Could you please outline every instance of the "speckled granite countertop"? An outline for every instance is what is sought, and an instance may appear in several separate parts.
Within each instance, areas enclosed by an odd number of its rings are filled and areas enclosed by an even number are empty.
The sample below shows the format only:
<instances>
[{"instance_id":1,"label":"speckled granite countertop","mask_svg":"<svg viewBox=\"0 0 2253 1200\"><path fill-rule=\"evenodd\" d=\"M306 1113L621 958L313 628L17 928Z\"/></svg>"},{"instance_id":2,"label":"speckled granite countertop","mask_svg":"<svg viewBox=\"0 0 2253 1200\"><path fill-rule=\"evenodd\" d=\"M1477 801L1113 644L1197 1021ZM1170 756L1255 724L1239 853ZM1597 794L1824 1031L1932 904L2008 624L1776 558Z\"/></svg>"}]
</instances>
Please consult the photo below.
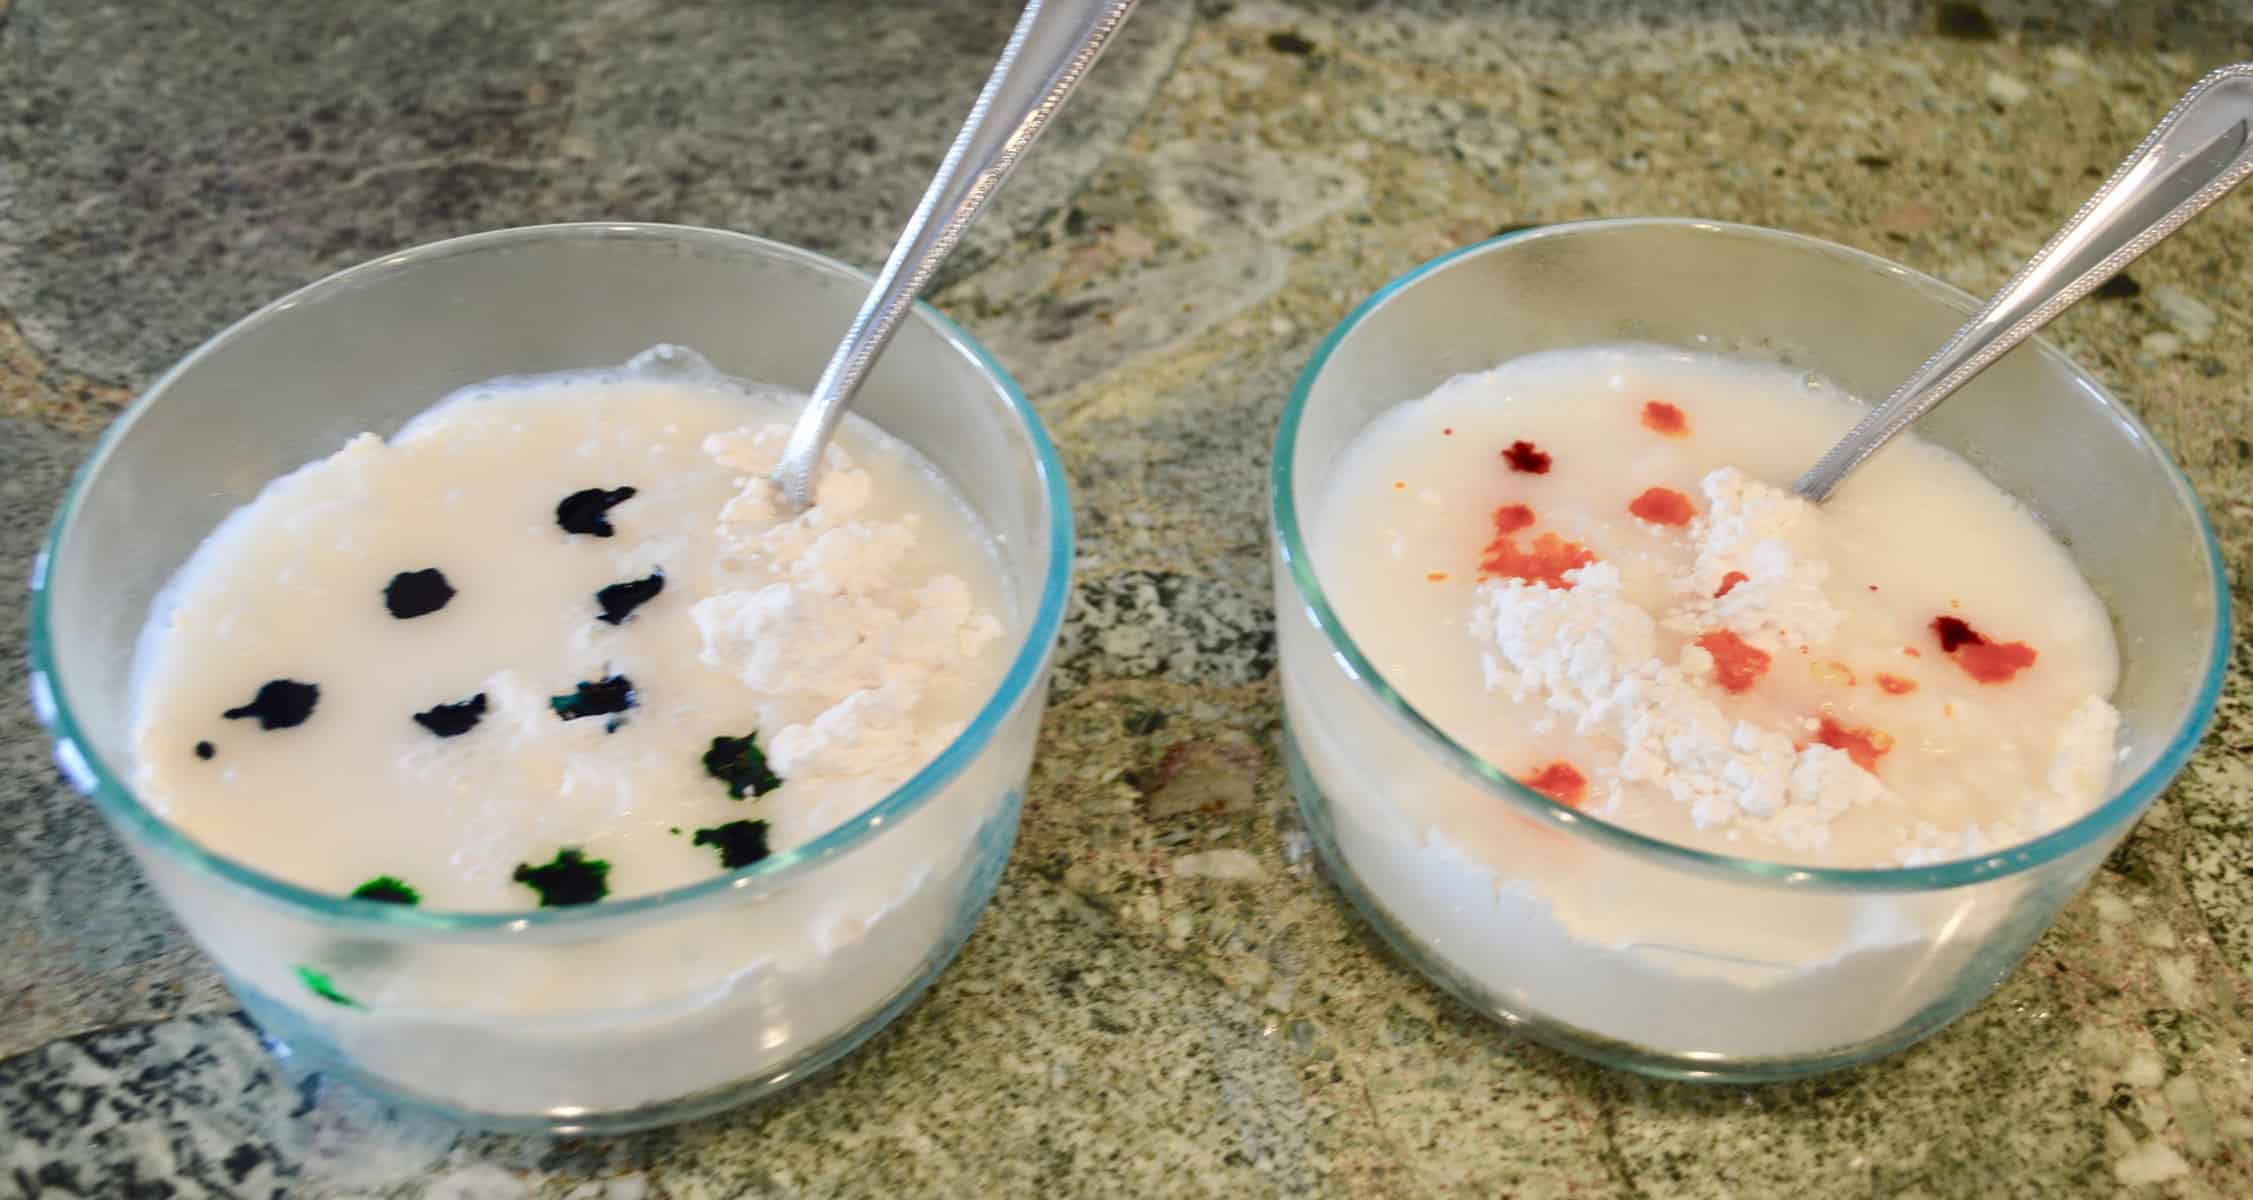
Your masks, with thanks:
<instances>
[{"instance_id":1,"label":"speckled granite countertop","mask_svg":"<svg viewBox=\"0 0 2253 1200\"><path fill-rule=\"evenodd\" d=\"M1957 1025L1887 1063L1799 1086L1720 1090L1648 1083L1512 1041L1456 1006L1376 947L1304 857L1281 773L1262 507L1266 449L1288 383L1322 332L1356 300L1421 259L1510 225L1603 215L1692 214L1800 229L1886 254L1978 291L1993 286L2198 73L2253 44L2253 17L2182 6L1806 2L1150 2L935 297L1019 374L1065 450L1083 526L1079 594L1016 858L975 940L924 1001L841 1069L772 1106L609 1142L478 1137L390 1113L339 1087L289 1088L92 811L58 782L25 702L20 623L0 636L0 1195L594 1197L1231 1194L1620 1196L2253 1194L2253 720L2242 653L2209 745L1999 995ZM0 594L20 595L44 518L94 433L162 366L265 297L381 251L475 229L591 216L676 221L755 231L873 264L1006 34L1009 6L982 0L879 6L560 0L336 6L0 0L0 497ZM2200 486L2236 572L2253 563L2252 203L2240 197L2132 270L2136 285L2067 317L2054 336L2140 410ZM1176 857L1212 847L1248 851L1256 879L1184 878Z\"/></svg>"}]
</instances>

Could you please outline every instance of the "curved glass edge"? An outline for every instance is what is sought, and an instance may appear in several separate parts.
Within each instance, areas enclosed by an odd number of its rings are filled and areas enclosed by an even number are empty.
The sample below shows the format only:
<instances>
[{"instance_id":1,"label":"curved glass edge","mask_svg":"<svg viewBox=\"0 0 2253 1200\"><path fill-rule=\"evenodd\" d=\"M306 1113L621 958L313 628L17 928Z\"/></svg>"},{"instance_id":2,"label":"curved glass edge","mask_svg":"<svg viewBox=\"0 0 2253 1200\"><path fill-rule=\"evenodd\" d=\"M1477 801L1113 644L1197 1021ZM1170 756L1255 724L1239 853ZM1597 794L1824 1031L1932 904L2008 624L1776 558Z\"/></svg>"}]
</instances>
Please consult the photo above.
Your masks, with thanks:
<instances>
[{"instance_id":1,"label":"curved glass edge","mask_svg":"<svg viewBox=\"0 0 2253 1200\"><path fill-rule=\"evenodd\" d=\"M765 238L709 228L653 223L579 222L509 228L428 243L347 268L291 292L228 326L159 376L105 432L77 470L31 571L30 658L35 677L47 681L53 712L40 714L53 740L73 746L93 779L87 795L106 815L127 825L146 843L199 870L335 924L435 932L515 934L537 928L607 924L760 884L773 888L857 846L895 818L911 813L970 764L1041 679L1058 638L1069 593L1075 534L1066 475L1059 455L1024 390L989 351L943 314L919 300L914 313L992 379L1027 433L1048 511L1050 561L1026 635L996 690L964 730L934 760L872 806L804 845L708 880L612 902L572 908L484 911L429 910L361 901L296 885L202 846L147 809L83 738L54 661L46 568L80 506L88 481L155 398L208 355L247 330L309 299L404 266L518 243L568 238L613 238L722 244L796 262L873 287L874 277L819 254Z\"/></svg>"},{"instance_id":2,"label":"curved glass edge","mask_svg":"<svg viewBox=\"0 0 2253 1200\"><path fill-rule=\"evenodd\" d=\"M1295 381L1278 427L1270 472L1270 529L1308 615L1327 640L1334 657L1401 723L1460 774L1498 794L1523 815L1564 831L1704 874L1781 886L1824 890L1917 891L1953 888L2015 875L2083 848L2137 817L2179 773L2213 722L2227 667L2233 616L2225 567L2210 520L2187 477L2142 422L2102 385L2043 338L2030 339L2029 346L2077 379L2160 460L2203 536L2215 623L2204 675L2190 715L2151 765L2097 808L2040 837L1982 857L1904 868L1823 868L1709 853L1639 833L1560 804L1528 788L1455 741L1393 689L1344 630L1314 572L1293 496L1292 453L1308 397L1332 354L1355 329L1397 294L1461 259L1496 250L1509 243L1620 228L1652 227L1782 241L1894 276L1970 315L1980 302L1945 282L1869 253L1811 236L1745 224L1683 218L1630 218L1559 223L1503 234L1436 256L1390 281L1355 308L1327 334Z\"/></svg>"}]
</instances>

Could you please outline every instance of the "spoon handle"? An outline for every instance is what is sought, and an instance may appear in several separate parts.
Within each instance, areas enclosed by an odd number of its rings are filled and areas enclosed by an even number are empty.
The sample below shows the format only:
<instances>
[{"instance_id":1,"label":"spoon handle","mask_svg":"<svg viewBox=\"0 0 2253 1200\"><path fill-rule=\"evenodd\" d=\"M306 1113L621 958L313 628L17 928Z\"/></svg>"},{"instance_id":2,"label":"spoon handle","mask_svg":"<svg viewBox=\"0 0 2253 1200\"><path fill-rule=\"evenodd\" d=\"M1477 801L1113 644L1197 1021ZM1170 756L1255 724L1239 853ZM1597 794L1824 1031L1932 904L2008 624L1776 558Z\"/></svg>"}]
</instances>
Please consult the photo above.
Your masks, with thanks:
<instances>
[{"instance_id":1,"label":"spoon handle","mask_svg":"<svg viewBox=\"0 0 2253 1200\"><path fill-rule=\"evenodd\" d=\"M790 503L801 510L810 504L821 455L863 378L929 280L1122 25L1138 0L1030 0L977 100L841 344L834 353L792 429L775 476Z\"/></svg>"},{"instance_id":2,"label":"spoon handle","mask_svg":"<svg viewBox=\"0 0 2253 1200\"><path fill-rule=\"evenodd\" d=\"M2253 172L2253 62L2216 69L2198 82L2082 207L2003 288L1940 349L1795 483L1796 492L1818 503L1879 447L2161 240L2169 236Z\"/></svg>"}]
</instances>

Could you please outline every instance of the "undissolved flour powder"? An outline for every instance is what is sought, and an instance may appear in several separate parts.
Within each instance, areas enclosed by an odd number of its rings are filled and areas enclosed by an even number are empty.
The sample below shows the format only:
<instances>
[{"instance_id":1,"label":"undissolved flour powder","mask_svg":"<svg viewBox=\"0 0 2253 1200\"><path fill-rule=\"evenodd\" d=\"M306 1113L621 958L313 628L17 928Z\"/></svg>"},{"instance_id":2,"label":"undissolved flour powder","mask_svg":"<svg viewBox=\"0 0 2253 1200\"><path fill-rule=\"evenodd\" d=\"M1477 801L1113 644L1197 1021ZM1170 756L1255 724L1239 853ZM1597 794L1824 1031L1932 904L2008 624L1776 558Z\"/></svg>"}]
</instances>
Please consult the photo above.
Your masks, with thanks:
<instances>
[{"instance_id":1,"label":"undissolved flour powder","mask_svg":"<svg viewBox=\"0 0 2253 1200\"><path fill-rule=\"evenodd\" d=\"M1465 378L1379 416L1340 454L1310 523L1313 565L1343 627L1390 687L1461 746L1550 799L1629 830L1714 854L1836 869L1914 866L1982 855L2067 824L2105 799L2115 758L2117 652L2108 613L2059 546L2026 509L1952 454L1910 436L1887 450L1821 508L1790 494L1787 483L1867 410L1830 387L1789 370L1653 347L1615 346L1535 355ZM1391 914L1497 993L1596 1033L1650 1045L1739 1055L1802 1054L1886 1031L1935 998L1900 988L1946 953L1971 954L1994 921L1966 923L1952 900L1811 901L1802 911L1777 911L1776 894L1732 895L1578 845L1529 854L1528 838L1556 839L1459 781L1370 786L1371 778L1414 778L1414 765L1360 762L1301 714L1324 700L1293 696L1293 735L1334 810L1341 847L1362 883Z\"/></svg>"}]
</instances>

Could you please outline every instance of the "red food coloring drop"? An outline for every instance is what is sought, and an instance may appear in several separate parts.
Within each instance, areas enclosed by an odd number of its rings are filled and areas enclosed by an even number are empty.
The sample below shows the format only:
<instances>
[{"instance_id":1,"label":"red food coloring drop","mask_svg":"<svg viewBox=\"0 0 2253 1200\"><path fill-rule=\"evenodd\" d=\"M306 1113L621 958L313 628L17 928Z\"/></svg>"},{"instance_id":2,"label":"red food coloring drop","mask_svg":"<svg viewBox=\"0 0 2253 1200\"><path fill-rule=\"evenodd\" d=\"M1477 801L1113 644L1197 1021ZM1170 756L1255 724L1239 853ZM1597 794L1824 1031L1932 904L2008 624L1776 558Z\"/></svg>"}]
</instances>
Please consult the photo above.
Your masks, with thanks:
<instances>
[{"instance_id":1,"label":"red food coloring drop","mask_svg":"<svg viewBox=\"0 0 2253 1200\"><path fill-rule=\"evenodd\" d=\"M1443 436L1453 436L1454 430L1450 427L1446 427L1442 429Z\"/></svg>"},{"instance_id":2,"label":"red food coloring drop","mask_svg":"<svg viewBox=\"0 0 2253 1200\"><path fill-rule=\"evenodd\" d=\"M1914 658L1921 658L1921 652L1913 647L1904 647L1903 652L1907 657Z\"/></svg>"},{"instance_id":3,"label":"red food coloring drop","mask_svg":"<svg viewBox=\"0 0 2253 1200\"><path fill-rule=\"evenodd\" d=\"M1551 467L1552 456L1539 450L1531 441L1518 440L1514 442L1501 453L1513 471L1534 474L1546 474Z\"/></svg>"},{"instance_id":4,"label":"red food coloring drop","mask_svg":"<svg viewBox=\"0 0 2253 1200\"><path fill-rule=\"evenodd\" d=\"M1567 572L1592 564L1596 557L1582 545L1546 532L1539 535L1528 549L1521 549L1514 538L1506 534L1499 535L1488 545L1481 569L1486 576L1513 578L1562 590L1572 586L1564 577Z\"/></svg>"},{"instance_id":5,"label":"red food coloring drop","mask_svg":"<svg viewBox=\"0 0 2253 1200\"><path fill-rule=\"evenodd\" d=\"M1689 498L1677 490L1661 487L1650 487L1629 503L1628 512L1639 519L1663 526L1684 526L1697 514Z\"/></svg>"},{"instance_id":6,"label":"red food coloring drop","mask_svg":"<svg viewBox=\"0 0 2253 1200\"><path fill-rule=\"evenodd\" d=\"M1937 637L1943 652L1952 654L1961 646L1967 644L1982 644L1987 640L1966 622L1953 616L1942 615L1933 620L1931 628Z\"/></svg>"},{"instance_id":7,"label":"red food coloring drop","mask_svg":"<svg viewBox=\"0 0 2253 1200\"><path fill-rule=\"evenodd\" d=\"M1876 729L1848 727L1828 714L1821 716L1815 742L1845 752L1858 767L1874 775L1878 760L1894 746L1892 735Z\"/></svg>"},{"instance_id":8,"label":"red food coloring drop","mask_svg":"<svg viewBox=\"0 0 2253 1200\"><path fill-rule=\"evenodd\" d=\"M1679 407L1662 401L1649 401L1642 407L1641 422L1643 426L1663 436L1677 438L1688 436L1689 430L1685 415Z\"/></svg>"},{"instance_id":9,"label":"red food coloring drop","mask_svg":"<svg viewBox=\"0 0 2253 1200\"><path fill-rule=\"evenodd\" d=\"M1733 631L1723 629L1702 634L1695 643L1713 657L1715 680L1729 693L1741 693L1749 689L1768 671L1772 660L1768 653L1747 642Z\"/></svg>"},{"instance_id":10,"label":"red food coloring drop","mask_svg":"<svg viewBox=\"0 0 2253 1200\"><path fill-rule=\"evenodd\" d=\"M1491 517L1497 536L1507 537L1529 527L1535 522L1535 515L1529 506L1522 504L1512 504L1497 507Z\"/></svg>"},{"instance_id":11,"label":"red food coloring drop","mask_svg":"<svg viewBox=\"0 0 2253 1200\"><path fill-rule=\"evenodd\" d=\"M1569 762L1559 760L1547 764L1518 780L1526 787L1562 805L1577 809L1585 799L1587 784L1585 776Z\"/></svg>"},{"instance_id":12,"label":"red food coloring drop","mask_svg":"<svg viewBox=\"0 0 2253 1200\"><path fill-rule=\"evenodd\" d=\"M1885 672L1877 672L1873 678L1881 690L1891 695L1903 695L1917 690L1919 684L1914 680Z\"/></svg>"},{"instance_id":13,"label":"red food coloring drop","mask_svg":"<svg viewBox=\"0 0 2253 1200\"><path fill-rule=\"evenodd\" d=\"M1722 578L1720 585L1714 594L1715 600L1724 597L1736 586L1741 583L1749 582L1749 577L1745 572L1732 570L1726 573Z\"/></svg>"},{"instance_id":14,"label":"red food coloring drop","mask_svg":"<svg viewBox=\"0 0 2253 1200\"><path fill-rule=\"evenodd\" d=\"M1959 618L1944 615L1935 618L1931 626L1942 648L1966 673L1982 684L2007 683L2019 672L2032 666L2038 657L2034 648L2023 642L1996 643Z\"/></svg>"}]
</instances>

